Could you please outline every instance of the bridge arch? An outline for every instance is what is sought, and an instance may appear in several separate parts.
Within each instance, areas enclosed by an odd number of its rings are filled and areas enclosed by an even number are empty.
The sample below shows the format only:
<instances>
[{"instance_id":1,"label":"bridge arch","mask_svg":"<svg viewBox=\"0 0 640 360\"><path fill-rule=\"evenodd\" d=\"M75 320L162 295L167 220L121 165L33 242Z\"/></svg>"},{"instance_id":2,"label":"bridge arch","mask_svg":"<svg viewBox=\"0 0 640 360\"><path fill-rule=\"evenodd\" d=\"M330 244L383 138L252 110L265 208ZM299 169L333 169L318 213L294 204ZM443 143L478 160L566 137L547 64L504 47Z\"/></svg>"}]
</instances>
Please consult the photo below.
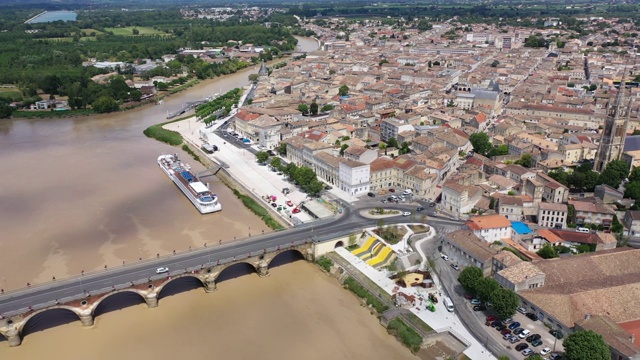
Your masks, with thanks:
<instances>
[{"instance_id":1,"label":"bridge arch","mask_svg":"<svg viewBox=\"0 0 640 360\"><path fill-rule=\"evenodd\" d=\"M254 264L246 262L238 262L231 264L220 271L216 277L215 282L218 283L222 282L222 281L234 279L241 276L257 273L257 269Z\"/></svg>"},{"instance_id":2,"label":"bridge arch","mask_svg":"<svg viewBox=\"0 0 640 360\"><path fill-rule=\"evenodd\" d=\"M199 288L204 286L204 284L200 278L194 274L189 273L175 276L174 276L163 283L156 288L156 292L158 300L165 297L174 295L183 292Z\"/></svg>"},{"instance_id":3,"label":"bridge arch","mask_svg":"<svg viewBox=\"0 0 640 360\"><path fill-rule=\"evenodd\" d=\"M268 268L270 269L296 261L305 259L304 254L300 250L294 249L289 249L280 252L269 261Z\"/></svg>"},{"instance_id":4,"label":"bridge arch","mask_svg":"<svg viewBox=\"0 0 640 360\"><path fill-rule=\"evenodd\" d=\"M344 247L344 242L341 240L340 240L336 242L334 246L334 249Z\"/></svg>"},{"instance_id":5,"label":"bridge arch","mask_svg":"<svg viewBox=\"0 0 640 360\"><path fill-rule=\"evenodd\" d=\"M77 308L64 305L60 305L35 311L26 317L18 326L18 330L22 337L30 334L73 322L81 319Z\"/></svg>"},{"instance_id":6,"label":"bridge arch","mask_svg":"<svg viewBox=\"0 0 640 360\"><path fill-rule=\"evenodd\" d=\"M114 311L124 309L124 308L140 304L145 302L145 297L141 292L136 289L127 288L127 289L116 290L101 297L93 304L92 315L95 317Z\"/></svg>"}]
</instances>

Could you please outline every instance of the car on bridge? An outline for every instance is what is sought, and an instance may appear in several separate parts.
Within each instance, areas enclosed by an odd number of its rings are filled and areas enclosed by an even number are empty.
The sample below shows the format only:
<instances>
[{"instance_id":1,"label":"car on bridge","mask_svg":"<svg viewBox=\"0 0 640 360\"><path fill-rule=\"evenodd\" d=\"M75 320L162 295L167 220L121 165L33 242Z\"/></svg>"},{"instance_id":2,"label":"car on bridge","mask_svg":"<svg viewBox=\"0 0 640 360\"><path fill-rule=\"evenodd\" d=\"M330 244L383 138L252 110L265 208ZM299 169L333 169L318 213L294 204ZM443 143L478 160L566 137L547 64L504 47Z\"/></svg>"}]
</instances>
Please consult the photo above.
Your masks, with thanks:
<instances>
[{"instance_id":1,"label":"car on bridge","mask_svg":"<svg viewBox=\"0 0 640 360\"><path fill-rule=\"evenodd\" d=\"M168 273L169 271L168 267L161 267L156 269L156 273L159 274Z\"/></svg>"},{"instance_id":2,"label":"car on bridge","mask_svg":"<svg viewBox=\"0 0 640 360\"><path fill-rule=\"evenodd\" d=\"M406 216L410 216L411 214L411 212L405 211L402 215L406 217Z\"/></svg>"}]
</instances>

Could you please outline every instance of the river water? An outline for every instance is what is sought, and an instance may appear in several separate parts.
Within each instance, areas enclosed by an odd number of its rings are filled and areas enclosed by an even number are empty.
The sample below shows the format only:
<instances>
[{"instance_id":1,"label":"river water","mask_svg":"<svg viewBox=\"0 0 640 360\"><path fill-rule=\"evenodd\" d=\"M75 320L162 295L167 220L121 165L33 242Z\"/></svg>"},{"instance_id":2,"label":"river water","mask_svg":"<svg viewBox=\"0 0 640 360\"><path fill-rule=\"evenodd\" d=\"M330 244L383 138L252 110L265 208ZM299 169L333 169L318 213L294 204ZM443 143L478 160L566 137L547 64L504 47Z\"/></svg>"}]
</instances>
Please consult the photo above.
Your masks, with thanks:
<instances>
[{"instance_id":1,"label":"river water","mask_svg":"<svg viewBox=\"0 0 640 360\"><path fill-rule=\"evenodd\" d=\"M153 105L121 113L70 119L8 120L0 122L0 162L4 169L0 182L0 222L3 232L0 242L0 287L7 290L71 275L146 258L216 242L268 230L259 219L246 210L227 188L214 178L207 178L223 203L223 212L202 216L158 168L156 158L162 152L183 152L143 136L142 131L150 125L165 121L166 112L176 110L183 103L246 85L249 74L258 71L252 68L218 79L208 81L165 100L162 105ZM409 351L387 334L355 297L341 288L337 282L303 260L272 269L270 278L259 278L254 273L221 283L215 293L207 294L200 288L161 299L159 308L149 309L143 304L128 307L99 316L92 328L82 328L78 321L40 331L46 324L36 324L21 346L12 349L0 340L0 358L13 359L133 359L208 358L231 359L261 358L266 359L396 359L413 358ZM316 50L315 40L300 38L300 50ZM197 171L203 168L192 162Z\"/></svg>"}]
</instances>

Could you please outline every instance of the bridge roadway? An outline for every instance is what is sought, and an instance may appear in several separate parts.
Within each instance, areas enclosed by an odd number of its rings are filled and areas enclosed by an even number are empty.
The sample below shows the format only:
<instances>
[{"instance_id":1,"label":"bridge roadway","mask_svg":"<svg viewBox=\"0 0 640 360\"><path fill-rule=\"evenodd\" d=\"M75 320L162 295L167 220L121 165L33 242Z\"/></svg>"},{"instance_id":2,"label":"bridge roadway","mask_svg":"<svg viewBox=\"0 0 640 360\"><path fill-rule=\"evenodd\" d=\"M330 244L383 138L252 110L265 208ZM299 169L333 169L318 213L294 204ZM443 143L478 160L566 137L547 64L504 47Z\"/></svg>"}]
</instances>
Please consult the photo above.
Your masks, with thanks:
<instances>
[{"instance_id":1,"label":"bridge roadway","mask_svg":"<svg viewBox=\"0 0 640 360\"><path fill-rule=\"evenodd\" d=\"M114 287L118 289L129 286L132 282L138 283L154 279L166 278L167 274L158 275L155 270L159 267L169 267L169 275L174 271L196 268L209 263L228 262L251 253L256 254L265 250L289 245L294 242L307 239L317 242L333 239L376 224L377 220L366 218L359 214L361 209L374 207L371 201L365 201L357 207L344 206L343 214L338 217L301 225L294 228L249 238L221 245L213 245L174 255L152 259L107 269L67 279L60 279L44 284L5 293L0 296L0 316L10 316L43 306L52 305L58 300L83 297L84 293L105 292ZM406 211L414 211L416 206L407 204L386 204L385 208ZM431 217L427 223L449 225L460 225L462 222ZM384 219L386 224L409 222L408 218L401 215ZM211 239L214 244L219 239Z\"/></svg>"}]
</instances>

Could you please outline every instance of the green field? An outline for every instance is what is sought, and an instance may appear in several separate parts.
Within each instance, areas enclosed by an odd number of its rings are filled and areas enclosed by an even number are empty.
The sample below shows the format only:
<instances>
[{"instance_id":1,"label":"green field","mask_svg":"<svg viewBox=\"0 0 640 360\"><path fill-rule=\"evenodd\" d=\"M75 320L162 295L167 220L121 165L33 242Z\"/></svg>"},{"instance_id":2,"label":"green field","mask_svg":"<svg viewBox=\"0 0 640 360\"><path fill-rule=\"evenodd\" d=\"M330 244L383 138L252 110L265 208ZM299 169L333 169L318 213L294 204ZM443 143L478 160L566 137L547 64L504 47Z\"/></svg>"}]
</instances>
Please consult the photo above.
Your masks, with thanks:
<instances>
[{"instance_id":1,"label":"green field","mask_svg":"<svg viewBox=\"0 0 640 360\"><path fill-rule=\"evenodd\" d=\"M23 99L23 95L21 91L17 88L11 87L4 88L6 87L0 87L0 98L9 99L13 101L20 101Z\"/></svg>"},{"instance_id":2,"label":"green field","mask_svg":"<svg viewBox=\"0 0 640 360\"><path fill-rule=\"evenodd\" d=\"M87 35L88 36L90 36L91 33L95 33L95 35L100 35L104 33L100 31L95 29L87 28L89 29L81 29L80 31L81 35L83 33Z\"/></svg>"},{"instance_id":3,"label":"green field","mask_svg":"<svg viewBox=\"0 0 640 360\"><path fill-rule=\"evenodd\" d=\"M139 33L138 36L145 35L160 35L169 36L170 34L154 29L150 27L144 27L128 26L130 27L116 28L105 28L105 31L111 31L114 35L127 36L134 36L133 31L134 29L138 29Z\"/></svg>"}]
</instances>

